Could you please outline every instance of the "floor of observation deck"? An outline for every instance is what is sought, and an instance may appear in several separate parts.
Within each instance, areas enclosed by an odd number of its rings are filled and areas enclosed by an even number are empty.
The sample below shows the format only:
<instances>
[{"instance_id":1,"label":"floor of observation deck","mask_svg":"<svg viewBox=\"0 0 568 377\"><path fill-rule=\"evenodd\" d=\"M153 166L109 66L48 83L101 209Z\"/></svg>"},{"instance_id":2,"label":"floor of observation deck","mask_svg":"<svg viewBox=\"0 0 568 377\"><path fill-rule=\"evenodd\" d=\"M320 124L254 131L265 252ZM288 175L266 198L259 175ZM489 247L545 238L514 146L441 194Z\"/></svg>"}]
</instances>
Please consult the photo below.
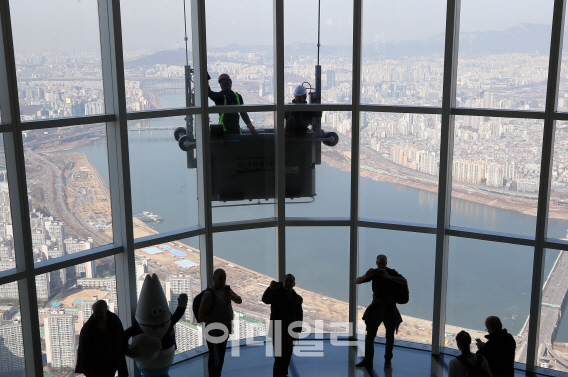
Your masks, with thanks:
<instances>
[{"instance_id":1,"label":"floor of observation deck","mask_svg":"<svg viewBox=\"0 0 568 377\"><path fill-rule=\"evenodd\" d=\"M448 363L458 351L448 349L446 354L441 357L432 356L429 346L404 342L395 342L394 356L391 369L384 369L384 339L378 338L375 344L375 358L373 374L369 374L362 368L355 368L355 364L363 358L356 353L362 354L365 344L361 340L357 342L357 347L347 345L345 338L339 338L343 345L334 345L327 335L326 339L318 340L323 345L314 347L314 338L303 340L296 346L289 372L289 377L317 377L321 376L338 377L400 377L404 376L427 377L448 377ZM240 347L232 347L228 344L223 370L223 376L232 377L271 376L274 359L272 355L272 345L269 338L266 343L262 337L248 346L243 339ZM172 366L169 373L171 377L206 376L208 352L177 362ZM539 377L550 376L557 376L568 377L567 373L537 368L542 374L530 375ZM515 377L528 376L526 372L519 370L515 370ZM270 353L267 357L267 347Z\"/></svg>"}]
</instances>

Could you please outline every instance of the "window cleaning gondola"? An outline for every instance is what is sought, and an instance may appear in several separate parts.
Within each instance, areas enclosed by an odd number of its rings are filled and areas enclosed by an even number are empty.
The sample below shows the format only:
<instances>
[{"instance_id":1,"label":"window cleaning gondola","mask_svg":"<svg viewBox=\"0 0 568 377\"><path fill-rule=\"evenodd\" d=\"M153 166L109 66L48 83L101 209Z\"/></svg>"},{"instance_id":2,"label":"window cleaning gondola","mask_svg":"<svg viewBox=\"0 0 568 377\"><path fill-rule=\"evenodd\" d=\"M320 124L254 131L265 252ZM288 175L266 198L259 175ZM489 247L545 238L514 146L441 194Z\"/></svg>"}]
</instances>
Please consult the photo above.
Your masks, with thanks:
<instances>
[{"instance_id":1,"label":"window cleaning gondola","mask_svg":"<svg viewBox=\"0 0 568 377\"><path fill-rule=\"evenodd\" d=\"M273 199L275 195L275 134L273 129L255 130L247 116L243 118L249 129L241 129L238 123L229 130L224 122L228 114L222 114L219 123L210 125L210 138L211 188L212 200L224 202L231 201ZM335 146L340 140L335 132L326 132L321 129L321 111L286 111L285 151L285 197L289 199L304 198L314 198L316 194L315 166L321 164L321 143L331 147ZM315 87L306 82L295 89L293 103L300 104L304 103L317 104L321 103L321 67L319 63L319 11L318 14L318 47L317 64L315 68ZM186 126L175 130L174 135L181 149L188 153L188 168L195 168L195 138L193 132L192 117L187 117ZM194 93L192 76L193 71L187 63L185 72L186 76L186 104L191 107L194 103ZM214 93L219 97L226 90L228 74L218 76L222 91ZM241 105L242 97L237 94L236 98L241 100L234 103ZM237 123L239 118L237 113L231 115ZM226 103L215 100L217 105Z\"/></svg>"}]
</instances>

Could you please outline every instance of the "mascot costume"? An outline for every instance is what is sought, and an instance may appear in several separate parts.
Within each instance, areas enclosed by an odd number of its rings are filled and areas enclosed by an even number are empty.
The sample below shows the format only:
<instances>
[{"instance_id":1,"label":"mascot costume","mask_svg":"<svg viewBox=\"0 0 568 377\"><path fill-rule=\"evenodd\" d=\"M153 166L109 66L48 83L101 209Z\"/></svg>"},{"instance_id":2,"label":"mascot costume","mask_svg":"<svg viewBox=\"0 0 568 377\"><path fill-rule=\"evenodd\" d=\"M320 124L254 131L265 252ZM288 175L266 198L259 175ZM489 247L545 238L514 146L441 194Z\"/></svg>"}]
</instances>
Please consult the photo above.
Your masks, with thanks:
<instances>
[{"instance_id":1,"label":"mascot costume","mask_svg":"<svg viewBox=\"0 0 568 377\"><path fill-rule=\"evenodd\" d=\"M125 331L127 339L133 338L126 355L135 360L144 377L169 377L168 372L173 361L176 347L174 326L184 314L188 301L188 297L186 293L179 295L177 310L171 315L165 295L157 275L146 275L140 295L135 315L135 323Z\"/></svg>"}]
</instances>

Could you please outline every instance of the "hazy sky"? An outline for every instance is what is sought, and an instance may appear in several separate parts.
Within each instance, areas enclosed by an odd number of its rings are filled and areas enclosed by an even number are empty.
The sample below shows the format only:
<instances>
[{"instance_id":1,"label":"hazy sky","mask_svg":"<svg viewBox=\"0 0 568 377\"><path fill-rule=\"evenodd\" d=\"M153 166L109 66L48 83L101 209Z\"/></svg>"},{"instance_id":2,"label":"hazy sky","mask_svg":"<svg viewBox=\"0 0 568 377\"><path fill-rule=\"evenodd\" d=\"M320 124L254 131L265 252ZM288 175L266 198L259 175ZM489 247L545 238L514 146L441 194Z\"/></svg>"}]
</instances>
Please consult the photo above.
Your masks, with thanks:
<instances>
[{"instance_id":1,"label":"hazy sky","mask_svg":"<svg viewBox=\"0 0 568 377\"><path fill-rule=\"evenodd\" d=\"M26 49L66 46L72 48L97 49L99 44L97 0L11 0L12 22L16 47L16 52ZM444 0L364 0L363 38L365 42L423 39L444 31L446 5ZM174 49L178 45L182 48L184 35L183 14L183 0L121 0L124 50L147 49ZM206 0L208 46L223 46L233 43L246 45L272 44L272 0ZM553 0L462 0L461 31L500 30L523 23L551 24ZM321 43L329 45L350 45L352 41L352 2L345 0L321 0ZM285 43L302 42L317 43L317 0L285 0ZM187 0L188 12L191 0Z\"/></svg>"}]
</instances>

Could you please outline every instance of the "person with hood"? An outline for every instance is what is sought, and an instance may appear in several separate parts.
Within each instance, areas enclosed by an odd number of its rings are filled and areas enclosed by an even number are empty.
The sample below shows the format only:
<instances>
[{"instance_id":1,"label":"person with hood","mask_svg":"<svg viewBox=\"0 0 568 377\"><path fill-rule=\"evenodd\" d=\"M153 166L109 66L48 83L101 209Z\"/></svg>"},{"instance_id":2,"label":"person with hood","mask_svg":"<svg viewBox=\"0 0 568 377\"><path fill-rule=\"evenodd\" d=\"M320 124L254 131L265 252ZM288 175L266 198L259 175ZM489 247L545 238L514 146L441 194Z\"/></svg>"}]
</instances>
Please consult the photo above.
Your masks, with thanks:
<instances>
[{"instance_id":1,"label":"person with hood","mask_svg":"<svg viewBox=\"0 0 568 377\"><path fill-rule=\"evenodd\" d=\"M505 377L514 377L514 365L516 342L513 336L507 332L507 330L502 328L502 324L498 316L489 316L485 321L486 328L489 334L484 336L488 342L483 342L477 338L477 354L483 355L487 360L491 371L494 376Z\"/></svg>"},{"instance_id":2,"label":"person with hood","mask_svg":"<svg viewBox=\"0 0 568 377\"><path fill-rule=\"evenodd\" d=\"M92 306L93 313L80 331L78 352L75 373L82 373L87 377L114 377L118 370L118 377L125 377L129 376L125 355L128 345L123 326L117 315L108 310L107 303L103 300L98 300Z\"/></svg>"},{"instance_id":3,"label":"person with hood","mask_svg":"<svg viewBox=\"0 0 568 377\"><path fill-rule=\"evenodd\" d=\"M221 88L220 92L213 92L209 86L208 91L208 96L217 106L226 105L240 105L244 104L243 98L239 93L232 91L232 81L229 75L224 73L219 76L218 81ZM241 134L241 129L239 125L239 113L219 113L219 124L223 126L223 129L226 134ZM252 124L248 115L246 112L240 112L240 115L252 134L256 135L257 131Z\"/></svg>"},{"instance_id":4,"label":"person with hood","mask_svg":"<svg viewBox=\"0 0 568 377\"><path fill-rule=\"evenodd\" d=\"M285 134L288 136L306 136L309 125L313 125L313 119L318 117L321 118L323 112L319 111L285 111ZM306 88L302 85L298 85L294 91L294 98L292 101L293 104L307 104L307 93Z\"/></svg>"},{"instance_id":5,"label":"person with hood","mask_svg":"<svg viewBox=\"0 0 568 377\"><path fill-rule=\"evenodd\" d=\"M301 331L301 326L297 326L297 322L303 320L302 297L294 291L295 281L295 277L291 274L286 274L282 282L272 281L270 285L265 291L262 297L262 301L266 304L271 305L270 325L270 329L269 333L273 340L274 356L273 377L284 377L288 375L288 370L293 352L293 341L298 338L294 334Z\"/></svg>"}]
</instances>

